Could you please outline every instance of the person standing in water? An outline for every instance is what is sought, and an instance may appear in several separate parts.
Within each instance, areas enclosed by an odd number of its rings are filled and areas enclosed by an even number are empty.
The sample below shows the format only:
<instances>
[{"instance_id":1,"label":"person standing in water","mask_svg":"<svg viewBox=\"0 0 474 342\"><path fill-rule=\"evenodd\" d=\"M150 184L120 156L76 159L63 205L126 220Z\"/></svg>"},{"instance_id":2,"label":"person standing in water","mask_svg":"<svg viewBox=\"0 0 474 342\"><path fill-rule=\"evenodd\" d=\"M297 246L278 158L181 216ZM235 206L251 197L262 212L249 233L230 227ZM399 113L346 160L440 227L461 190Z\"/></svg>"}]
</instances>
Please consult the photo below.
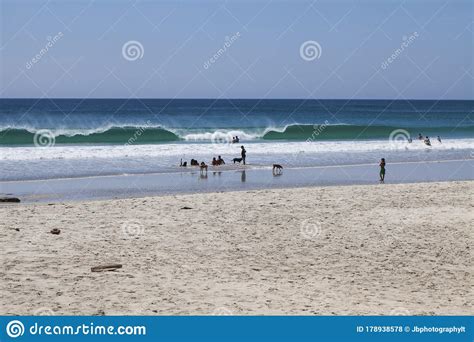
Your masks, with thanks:
<instances>
[{"instance_id":1,"label":"person standing in water","mask_svg":"<svg viewBox=\"0 0 474 342\"><path fill-rule=\"evenodd\" d=\"M381 158L380 165L379 163L380 169L380 183L384 183L385 173L385 167L386 163L384 158Z\"/></svg>"},{"instance_id":2,"label":"person standing in water","mask_svg":"<svg viewBox=\"0 0 474 342\"><path fill-rule=\"evenodd\" d=\"M241 157L244 165L246 165L246 151L243 145L241 147Z\"/></svg>"}]
</instances>

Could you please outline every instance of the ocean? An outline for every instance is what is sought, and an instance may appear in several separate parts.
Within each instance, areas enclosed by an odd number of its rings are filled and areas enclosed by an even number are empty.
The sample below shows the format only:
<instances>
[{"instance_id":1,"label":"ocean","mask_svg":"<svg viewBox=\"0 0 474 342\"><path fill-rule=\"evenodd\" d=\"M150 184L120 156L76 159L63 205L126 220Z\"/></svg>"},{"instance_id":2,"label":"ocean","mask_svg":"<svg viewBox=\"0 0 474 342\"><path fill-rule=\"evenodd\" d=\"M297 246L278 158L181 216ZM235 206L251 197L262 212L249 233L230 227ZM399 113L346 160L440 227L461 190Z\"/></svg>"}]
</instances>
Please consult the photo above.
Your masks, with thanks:
<instances>
[{"instance_id":1,"label":"ocean","mask_svg":"<svg viewBox=\"0 0 474 342\"><path fill-rule=\"evenodd\" d=\"M244 145L247 151L247 169L266 169L274 163L282 164L286 168L296 168L347 165L376 164L383 156L389 163L431 161L465 160L472 158L474 147L474 101L395 100L317 100L167 99L0 99L0 181L51 179L112 175L187 172L179 164L192 158L210 163L213 157L221 155L228 163L219 170L231 170L241 168L238 164L234 165L230 160L240 156L240 146ZM419 133L432 139L430 147L417 138ZM232 143L234 135L241 139L238 144Z\"/></svg>"}]
</instances>

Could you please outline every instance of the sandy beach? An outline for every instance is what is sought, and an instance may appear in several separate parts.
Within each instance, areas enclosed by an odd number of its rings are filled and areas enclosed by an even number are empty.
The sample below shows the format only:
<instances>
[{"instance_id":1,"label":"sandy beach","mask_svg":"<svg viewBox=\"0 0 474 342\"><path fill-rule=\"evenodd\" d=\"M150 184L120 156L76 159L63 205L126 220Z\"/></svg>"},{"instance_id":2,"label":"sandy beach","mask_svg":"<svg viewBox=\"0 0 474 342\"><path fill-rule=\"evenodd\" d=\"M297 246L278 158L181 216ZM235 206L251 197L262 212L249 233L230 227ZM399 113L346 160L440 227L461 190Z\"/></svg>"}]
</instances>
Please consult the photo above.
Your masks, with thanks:
<instances>
[{"instance_id":1,"label":"sandy beach","mask_svg":"<svg viewBox=\"0 0 474 342\"><path fill-rule=\"evenodd\" d=\"M61 315L201 315L224 314L253 315L386 315L390 314L435 315L472 315L473 285L472 260L473 222L473 182L459 182L318 187L198 194L53 204L2 204L0 230L1 286L0 315L56 314ZM123 264L119 270L97 273L91 271L91 267L112 263ZM54 228L62 230L58 236L49 233Z\"/></svg>"}]
</instances>

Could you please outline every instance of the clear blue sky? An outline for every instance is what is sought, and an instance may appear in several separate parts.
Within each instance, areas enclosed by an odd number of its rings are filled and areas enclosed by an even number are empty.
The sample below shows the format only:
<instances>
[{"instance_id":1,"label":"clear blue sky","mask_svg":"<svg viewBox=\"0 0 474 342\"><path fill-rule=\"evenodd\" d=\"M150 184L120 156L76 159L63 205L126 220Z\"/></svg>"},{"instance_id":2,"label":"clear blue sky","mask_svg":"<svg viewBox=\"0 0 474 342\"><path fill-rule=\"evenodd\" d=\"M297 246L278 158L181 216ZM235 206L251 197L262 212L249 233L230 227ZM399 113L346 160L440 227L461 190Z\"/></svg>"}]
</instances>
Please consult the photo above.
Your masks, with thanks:
<instances>
[{"instance_id":1,"label":"clear blue sky","mask_svg":"<svg viewBox=\"0 0 474 342\"><path fill-rule=\"evenodd\" d=\"M273 1L269 0L241 1L181 1L67 0L50 2L37 0L1 0L1 44L0 97L45 97L238 98L356 98L473 99L473 45L473 0L436 1L381 1ZM131 40L139 41L144 49L143 58L129 62L122 56L122 45ZM322 51L320 58L306 62L300 55L300 45L309 40L318 41ZM237 32L241 33L227 50L206 69L203 65ZM381 66L415 31L418 35L384 70ZM28 69L27 65L59 31L64 35Z\"/></svg>"}]
</instances>

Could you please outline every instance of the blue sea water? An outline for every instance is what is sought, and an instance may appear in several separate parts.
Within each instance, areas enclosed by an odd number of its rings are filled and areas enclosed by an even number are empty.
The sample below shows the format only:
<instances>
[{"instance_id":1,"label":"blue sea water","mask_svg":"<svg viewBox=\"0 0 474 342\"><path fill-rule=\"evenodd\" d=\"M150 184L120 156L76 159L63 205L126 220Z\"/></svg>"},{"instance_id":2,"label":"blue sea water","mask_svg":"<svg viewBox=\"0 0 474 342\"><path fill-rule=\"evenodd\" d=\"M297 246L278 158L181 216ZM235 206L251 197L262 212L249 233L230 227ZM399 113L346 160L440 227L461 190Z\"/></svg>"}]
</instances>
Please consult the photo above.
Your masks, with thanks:
<instances>
[{"instance_id":1,"label":"blue sea water","mask_svg":"<svg viewBox=\"0 0 474 342\"><path fill-rule=\"evenodd\" d=\"M245 145L248 153L248 168L264 168L274 163L284 164L285 168L376 163L383 156L391 162L471 159L474 147L474 101L398 100L311 100L174 99L0 99L0 181L75 177L101 175L182 172L179 163L193 158L209 163L214 156L221 155L228 163L220 169L231 169L240 165L228 164L232 159L240 156L240 145ZM416 138L420 134L431 137L432 145L427 146ZM240 139L239 144L232 144L232 138L237 135Z\"/></svg>"},{"instance_id":2,"label":"blue sea water","mask_svg":"<svg viewBox=\"0 0 474 342\"><path fill-rule=\"evenodd\" d=\"M186 141L210 141L217 139L226 139L229 134L238 135L246 140L283 140L304 141L310 138L318 140L335 140L384 139L395 129L405 129L411 134L437 135L460 138L474 136L474 101L407 101L373 100L220 100L202 99L196 100L136 99L1 99L0 104L0 145L32 145L34 134L40 130L49 130L57 144L92 144L103 143L122 144L127 142L137 129L142 129L139 139L135 139L133 143L142 144ZM313 134L315 125L324 125L325 129L316 136Z\"/></svg>"}]
</instances>

